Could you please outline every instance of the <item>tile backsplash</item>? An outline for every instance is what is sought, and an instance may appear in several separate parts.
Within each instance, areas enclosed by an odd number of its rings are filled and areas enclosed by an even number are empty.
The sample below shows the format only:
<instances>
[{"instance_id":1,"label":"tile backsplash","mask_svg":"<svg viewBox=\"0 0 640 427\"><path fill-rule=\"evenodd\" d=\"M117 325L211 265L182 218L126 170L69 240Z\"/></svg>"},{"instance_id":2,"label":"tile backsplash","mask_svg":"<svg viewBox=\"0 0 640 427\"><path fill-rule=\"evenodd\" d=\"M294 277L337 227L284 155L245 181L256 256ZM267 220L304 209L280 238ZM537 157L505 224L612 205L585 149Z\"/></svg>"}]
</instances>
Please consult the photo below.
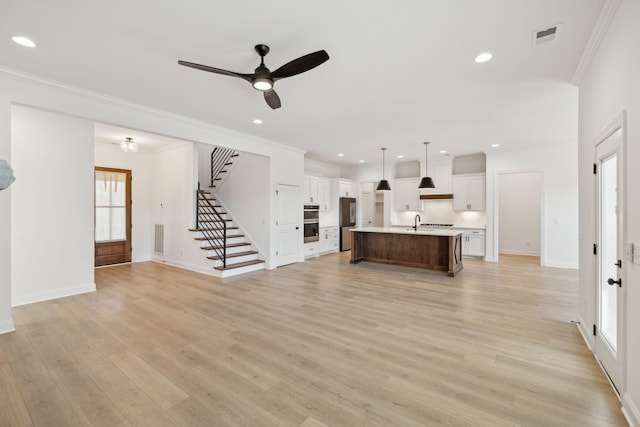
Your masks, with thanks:
<instances>
[{"instance_id":1,"label":"tile backsplash","mask_svg":"<svg viewBox=\"0 0 640 427\"><path fill-rule=\"evenodd\" d=\"M453 210L453 200L424 200L422 203L422 211L396 212L396 221L391 220L393 225L412 225L416 214L419 214L421 218L420 223L451 223L460 226L472 226L485 227L486 223L486 214L484 211L480 212L473 211L457 212Z\"/></svg>"}]
</instances>

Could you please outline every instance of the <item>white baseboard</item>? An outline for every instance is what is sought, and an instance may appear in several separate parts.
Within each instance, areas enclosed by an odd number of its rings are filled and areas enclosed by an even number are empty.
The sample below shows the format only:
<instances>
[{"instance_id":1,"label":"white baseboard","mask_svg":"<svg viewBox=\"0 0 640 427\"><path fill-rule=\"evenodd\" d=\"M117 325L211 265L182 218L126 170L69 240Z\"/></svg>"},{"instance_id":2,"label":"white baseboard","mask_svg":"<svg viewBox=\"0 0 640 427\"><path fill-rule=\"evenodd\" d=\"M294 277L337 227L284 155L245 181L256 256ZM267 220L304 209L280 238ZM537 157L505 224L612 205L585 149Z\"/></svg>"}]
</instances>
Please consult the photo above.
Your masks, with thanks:
<instances>
[{"instance_id":1,"label":"white baseboard","mask_svg":"<svg viewBox=\"0 0 640 427\"><path fill-rule=\"evenodd\" d=\"M221 278L222 276L221 272L217 270L213 269L213 267L205 268L201 266L179 262L171 260L158 258L153 258L151 261L172 266L212 276Z\"/></svg>"},{"instance_id":2,"label":"white baseboard","mask_svg":"<svg viewBox=\"0 0 640 427\"><path fill-rule=\"evenodd\" d=\"M573 269L577 270L579 267L576 263L572 263L562 262L550 260L543 260L542 262L542 266L546 267L559 268L569 269Z\"/></svg>"},{"instance_id":3,"label":"white baseboard","mask_svg":"<svg viewBox=\"0 0 640 427\"><path fill-rule=\"evenodd\" d=\"M540 256L540 252L525 251L519 250L511 250L499 249L499 254L517 255L530 256Z\"/></svg>"},{"instance_id":4,"label":"white baseboard","mask_svg":"<svg viewBox=\"0 0 640 427\"><path fill-rule=\"evenodd\" d=\"M11 318L0 321L0 334L3 334L15 331L15 328L14 323L12 318Z\"/></svg>"},{"instance_id":5,"label":"white baseboard","mask_svg":"<svg viewBox=\"0 0 640 427\"><path fill-rule=\"evenodd\" d=\"M622 400L622 412L630 426L631 427L640 427L640 411L627 392L625 394Z\"/></svg>"},{"instance_id":6,"label":"white baseboard","mask_svg":"<svg viewBox=\"0 0 640 427\"><path fill-rule=\"evenodd\" d=\"M12 306L14 307L39 302L75 295L96 291L96 287L95 283L89 283L87 284L64 288L54 289L43 292L21 295L12 295Z\"/></svg>"},{"instance_id":7,"label":"white baseboard","mask_svg":"<svg viewBox=\"0 0 640 427\"><path fill-rule=\"evenodd\" d=\"M592 332L590 332L589 324L588 326L579 314L578 316L578 322L580 322L576 325L590 351L593 352L593 347Z\"/></svg>"}]
</instances>

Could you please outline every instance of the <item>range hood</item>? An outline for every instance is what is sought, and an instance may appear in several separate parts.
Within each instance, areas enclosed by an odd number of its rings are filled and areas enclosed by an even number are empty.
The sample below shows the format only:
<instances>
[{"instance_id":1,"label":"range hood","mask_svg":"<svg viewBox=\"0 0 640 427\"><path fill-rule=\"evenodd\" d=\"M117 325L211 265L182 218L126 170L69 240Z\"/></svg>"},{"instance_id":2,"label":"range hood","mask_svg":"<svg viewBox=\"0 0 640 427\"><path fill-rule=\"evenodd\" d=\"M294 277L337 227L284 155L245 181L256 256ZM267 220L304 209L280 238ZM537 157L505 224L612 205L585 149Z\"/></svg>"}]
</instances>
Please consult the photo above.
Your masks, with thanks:
<instances>
[{"instance_id":1,"label":"range hood","mask_svg":"<svg viewBox=\"0 0 640 427\"><path fill-rule=\"evenodd\" d=\"M453 194L421 194L420 196L420 200L438 200L449 199L453 199Z\"/></svg>"}]
</instances>

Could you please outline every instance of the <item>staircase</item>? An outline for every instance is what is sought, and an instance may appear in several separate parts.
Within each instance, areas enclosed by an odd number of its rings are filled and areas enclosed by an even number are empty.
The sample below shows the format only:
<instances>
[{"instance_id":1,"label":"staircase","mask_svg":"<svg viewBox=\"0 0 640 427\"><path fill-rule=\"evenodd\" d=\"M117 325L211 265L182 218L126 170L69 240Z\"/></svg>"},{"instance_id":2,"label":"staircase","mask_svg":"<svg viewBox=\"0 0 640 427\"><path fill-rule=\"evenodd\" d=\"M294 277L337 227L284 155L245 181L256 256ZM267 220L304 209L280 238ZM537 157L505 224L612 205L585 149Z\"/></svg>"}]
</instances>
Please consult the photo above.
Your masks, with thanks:
<instances>
[{"instance_id":1,"label":"staircase","mask_svg":"<svg viewBox=\"0 0 640 427\"><path fill-rule=\"evenodd\" d=\"M198 190L197 226L188 230L194 234L194 238L205 253L206 258L211 261L213 269L219 273L214 275L220 277L228 277L253 271L264 269L265 260L259 259L259 254L239 228L211 195L208 191Z\"/></svg>"},{"instance_id":2,"label":"staircase","mask_svg":"<svg viewBox=\"0 0 640 427\"><path fill-rule=\"evenodd\" d=\"M232 159L239 157L238 153L233 150L220 147L215 147L211 154L211 182L209 187L213 189L219 187L223 180L227 176L228 168L233 164Z\"/></svg>"}]
</instances>

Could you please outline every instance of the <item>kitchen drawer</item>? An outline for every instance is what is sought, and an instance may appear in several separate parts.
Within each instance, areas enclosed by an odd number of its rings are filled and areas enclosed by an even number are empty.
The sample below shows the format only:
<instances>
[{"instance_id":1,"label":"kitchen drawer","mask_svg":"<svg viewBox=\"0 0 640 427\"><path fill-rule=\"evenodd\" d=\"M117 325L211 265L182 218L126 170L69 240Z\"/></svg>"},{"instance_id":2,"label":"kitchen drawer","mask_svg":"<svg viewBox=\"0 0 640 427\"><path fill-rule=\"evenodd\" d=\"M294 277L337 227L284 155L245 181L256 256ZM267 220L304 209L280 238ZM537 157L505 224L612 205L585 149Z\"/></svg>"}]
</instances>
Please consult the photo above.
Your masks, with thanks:
<instances>
[{"instance_id":1,"label":"kitchen drawer","mask_svg":"<svg viewBox=\"0 0 640 427\"><path fill-rule=\"evenodd\" d=\"M304 257L306 258L315 257L319 255L320 242L310 242L308 243L304 243Z\"/></svg>"}]
</instances>

